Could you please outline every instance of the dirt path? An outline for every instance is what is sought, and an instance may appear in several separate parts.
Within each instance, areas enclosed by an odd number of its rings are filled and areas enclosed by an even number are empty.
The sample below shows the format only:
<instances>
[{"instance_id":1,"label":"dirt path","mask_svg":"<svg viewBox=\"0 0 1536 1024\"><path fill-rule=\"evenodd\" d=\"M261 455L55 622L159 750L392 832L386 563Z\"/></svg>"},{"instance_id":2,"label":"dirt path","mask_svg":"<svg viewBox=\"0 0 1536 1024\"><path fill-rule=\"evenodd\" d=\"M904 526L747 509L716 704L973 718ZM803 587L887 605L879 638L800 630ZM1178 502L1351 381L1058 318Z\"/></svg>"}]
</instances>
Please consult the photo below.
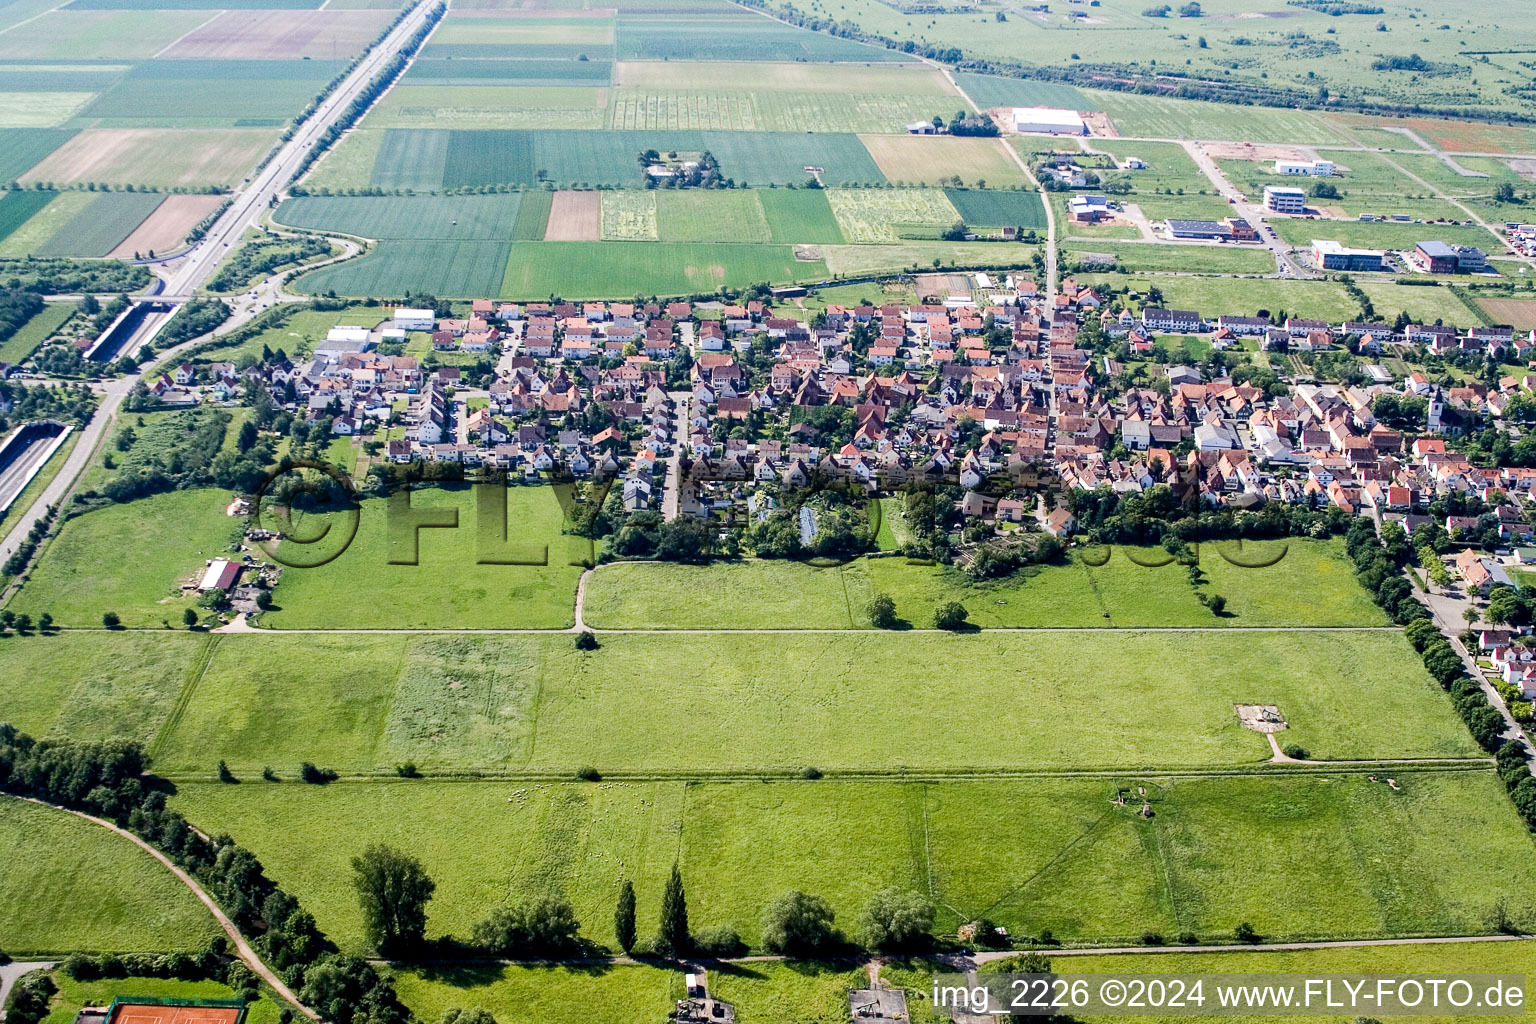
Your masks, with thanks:
<instances>
[{"instance_id":1,"label":"dirt path","mask_svg":"<svg viewBox=\"0 0 1536 1024\"><path fill-rule=\"evenodd\" d=\"M136 835L110 821L27 797L13 797L76 816L108 830L133 843L151 855L187 886L218 922L232 943L240 959L275 992L314 1021L322 1020L318 1014L300 1002L297 997L274 972L266 966L233 923L208 893L184 870L163 853Z\"/></svg>"}]
</instances>

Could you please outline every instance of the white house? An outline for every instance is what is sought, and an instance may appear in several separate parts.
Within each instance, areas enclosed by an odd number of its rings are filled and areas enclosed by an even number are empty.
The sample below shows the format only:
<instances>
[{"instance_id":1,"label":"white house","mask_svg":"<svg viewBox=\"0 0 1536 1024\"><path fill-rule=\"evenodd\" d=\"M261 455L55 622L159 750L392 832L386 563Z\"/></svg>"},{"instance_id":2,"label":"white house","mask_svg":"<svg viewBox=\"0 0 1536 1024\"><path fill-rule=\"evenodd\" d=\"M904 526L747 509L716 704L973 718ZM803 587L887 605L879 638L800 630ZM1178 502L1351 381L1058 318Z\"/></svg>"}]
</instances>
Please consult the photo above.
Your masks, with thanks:
<instances>
[{"instance_id":1,"label":"white house","mask_svg":"<svg viewBox=\"0 0 1536 1024\"><path fill-rule=\"evenodd\" d=\"M410 308L395 308L392 323L395 328L410 331L427 331L434 330L436 326L436 317L434 311L430 309Z\"/></svg>"}]
</instances>

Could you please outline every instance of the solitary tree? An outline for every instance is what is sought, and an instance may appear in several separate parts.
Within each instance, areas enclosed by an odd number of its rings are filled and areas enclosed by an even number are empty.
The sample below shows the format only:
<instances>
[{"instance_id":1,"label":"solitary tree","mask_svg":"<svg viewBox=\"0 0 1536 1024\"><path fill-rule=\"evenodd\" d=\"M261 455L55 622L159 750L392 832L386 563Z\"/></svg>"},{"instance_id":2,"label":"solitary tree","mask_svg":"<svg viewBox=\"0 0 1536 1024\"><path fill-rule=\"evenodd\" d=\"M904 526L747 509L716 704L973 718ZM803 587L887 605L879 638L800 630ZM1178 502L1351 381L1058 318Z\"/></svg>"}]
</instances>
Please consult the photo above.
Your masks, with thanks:
<instances>
[{"instance_id":1,"label":"solitary tree","mask_svg":"<svg viewBox=\"0 0 1536 1024\"><path fill-rule=\"evenodd\" d=\"M119 616L114 612L106 612L103 616L102 621L104 626L108 629L116 629L120 628L121 621Z\"/></svg>"},{"instance_id":2,"label":"solitary tree","mask_svg":"<svg viewBox=\"0 0 1536 1024\"><path fill-rule=\"evenodd\" d=\"M442 1024L497 1024L493 1015L488 1011L480 1007L476 1007L467 1010L455 1007L446 1011L442 1019Z\"/></svg>"},{"instance_id":3,"label":"solitary tree","mask_svg":"<svg viewBox=\"0 0 1536 1024\"><path fill-rule=\"evenodd\" d=\"M354 887L358 893L369 941L381 952L395 951L420 942L424 935L426 923L426 904L435 892L435 885L416 858L382 844L371 844L360 857L353 857Z\"/></svg>"},{"instance_id":4,"label":"solitary tree","mask_svg":"<svg viewBox=\"0 0 1536 1024\"><path fill-rule=\"evenodd\" d=\"M191 608L184 609L183 620L189 630L198 623L199 619L198 614Z\"/></svg>"},{"instance_id":5,"label":"solitary tree","mask_svg":"<svg viewBox=\"0 0 1536 1024\"><path fill-rule=\"evenodd\" d=\"M869 603L867 611L871 622L876 628L885 629L891 629L896 625L897 619L894 601L889 594L879 593L874 596Z\"/></svg>"},{"instance_id":6,"label":"solitary tree","mask_svg":"<svg viewBox=\"0 0 1536 1024\"><path fill-rule=\"evenodd\" d=\"M654 946L656 953L666 956L677 956L687 954L690 942L686 897L678 863L674 862L671 874L664 890L658 934Z\"/></svg>"},{"instance_id":7,"label":"solitary tree","mask_svg":"<svg viewBox=\"0 0 1536 1024\"><path fill-rule=\"evenodd\" d=\"M618 942L626 954L632 952L636 939L636 899L633 884L626 878L622 884L615 912L615 932Z\"/></svg>"}]
</instances>

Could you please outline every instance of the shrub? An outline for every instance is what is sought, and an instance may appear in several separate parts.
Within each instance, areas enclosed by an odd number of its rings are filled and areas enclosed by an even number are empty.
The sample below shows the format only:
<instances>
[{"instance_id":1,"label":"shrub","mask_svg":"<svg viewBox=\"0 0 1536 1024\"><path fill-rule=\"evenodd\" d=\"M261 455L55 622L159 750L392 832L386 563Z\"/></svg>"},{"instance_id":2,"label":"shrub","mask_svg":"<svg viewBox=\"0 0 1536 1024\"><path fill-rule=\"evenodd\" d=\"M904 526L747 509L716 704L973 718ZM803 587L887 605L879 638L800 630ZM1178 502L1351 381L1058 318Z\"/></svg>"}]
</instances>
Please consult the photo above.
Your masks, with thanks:
<instances>
[{"instance_id":1,"label":"shrub","mask_svg":"<svg viewBox=\"0 0 1536 1024\"><path fill-rule=\"evenodd\" d=\"M822 771L814 766L808 766L801 770L801 777L807 780L817 780L823 777Z\"/></svg>"},{"instance_id":2,"label":"shrub","mask_svg":"<svg viewBox=\"0 0 1536 1024\"><path fill-rule=\"evenodd\" d=\"M233 784L239 781L233 774L228 767L225 761L221 759L218 763L217 770L218 778L220 782L228 784Z\"/></svg>"},{"instance_id":3,"label":"shrub","mask_svg":"<svg viewBox=\"0 0 1536 1024\"><path fill-rule=\"evenodd\" d=\"M117 613L109 611L103 614L102 620L104 628L115 630L121 628L121 619Z\"/></svg>"},{"instance_id":4,"label":"shrub","mask_svg":"<svg viewBox=\"0 0 1536 1024\"><path fill-rule=\"evenodd\" d=\"M718 925L705 928L694 934L692 941L695 952L699 955L717 957L727 957L738 956L746 952L746 946L734 929L727 925Z\"/></svg>"},{"instance_id":5,"label":"shrub","mask_svg":"<svg viewBox=\"0 0 1536 1024\"><path fill-rule=\"evenodd\" d=\"M1142 933L1141 940L1144 945L1151 946L1161 946L1165 944L1165 937L1160 933L1152 931Z\"/></svg>"},{"instance_id":6,"label":"shrub","mask_svg":"<svg viewBox=\"0 0 1536 1024\"><path fill-rule=\"evenodd\" d=\"M1246 921L1242 921L1234 930L1234 936L1238 942L1247 943L1257 943L1259 940L1259 936L1252 924Z\"/></svg>"},{"instance_id":7,"label":"shrub","mask_svg":"<svg viewBox=\"0 0 1536 1024\"><path fill-rule=\"evenodd\" d=\"M584 766L575 773L577 779L582 781L595 782L600 781L602 777L601 773L594 767L590 766Z\"/></svg>"},{"instance_id":8,"label":"shrub","mask_svg":"<svg viewBox=\"0 0 1536 1024\"><path fill-rule=\"evenodd\" d=\"M301 764L300 774L302 781L309 784L324 785L334 781L338 778L338 773L331 769L320 768L310 762L306 761Z\"/></svg>"},{"instance_id":9,"label":"shrub","mask_svg":"<svg viewBox=\"0 0 1536 1024\"><path fill-rule=\"evenodd\" d=\"M939 629L949 631L957 631L965 627L968 623L968 614L962 603L950 601L938 606L935 612L935 626Z\"/></svg>"},{"instance_id":10,"label":"shrub","mask_svg":"<svg viewBox=\"0 0 1536 1024\"><path fill-rule=\"evenodd\" d=\"M1285 755L1297 760L1307 760L1310 754L1308 749L1298 744L1293 743L1284 745L1283 751Z\"/></svg>"},{"instance_id":11,"label":"shrub","mask_svg":"<svg viewBox=\"0 0 1536 1024\"><path fill-rule=\"evenodd\" d=\"M591 631L583 630L577 634L575 641L575 646L578 651L593 651L598 649L599 645L595 636Z\"/></svg>"},{"instance_id":12,"label":"shrub","mask_svg":"<svg viewBox=\"0 0 1536 1024\"><path fill-rule=\"evenodd\" d=\"M929 941L935 913L932 902L919 893L890 887L879 891L866 909L862 922L861 937L867 948L887 950L910 948Z\"/></svg>"}]
</instances>

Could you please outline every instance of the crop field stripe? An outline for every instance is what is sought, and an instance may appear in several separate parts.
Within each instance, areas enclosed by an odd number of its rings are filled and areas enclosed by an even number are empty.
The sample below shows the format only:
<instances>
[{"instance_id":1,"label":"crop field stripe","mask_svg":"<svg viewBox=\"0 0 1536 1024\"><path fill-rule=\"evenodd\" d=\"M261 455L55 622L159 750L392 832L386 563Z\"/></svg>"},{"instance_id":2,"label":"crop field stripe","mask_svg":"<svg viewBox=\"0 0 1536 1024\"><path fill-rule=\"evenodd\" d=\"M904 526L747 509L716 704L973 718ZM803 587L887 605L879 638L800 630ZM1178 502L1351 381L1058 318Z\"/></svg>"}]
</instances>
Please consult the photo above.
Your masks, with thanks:
<instances>
[{"instance_id":1,"label":"crop field stripe","mask_svg":"<svg viewBox=\"0 0 1536 1024\"><path fill-rule=\"evenodd\" d=\"M516 192L485 195L356 197L346 196L298 197L281 205L274 219L292 227L336 231L373 239L501 240L508 237L517 220L522 194Z\"/></svg>"},{"instance_id":2,"label":"crop field stripe","mask_svg":"<svg viewBox=\"0 0 1536 1024\"><path fill-rule=\"evenodd\" d=\"M971 226L1041 228L1048 226L1044 206L1038 193L1034 191L1012 191L960 189L948 188L945 193L964 221Z\"/></svg>"},{"instance_id":3,"label":"crop field stripe","mask_svg":"<svg viewBox=\"0 0 1536 1024\"><path fill-rule=\"evenodd\" d=\"M759 201L763 208L772 241L794 243L819 243L840 244L847 241L829 204L825 189L766 189L758 191Z\"/></svg>"},{"instance_id":4,"label":"crop field stripe","mask_svg":"<svg viewBox=\"0 0 1536 1024\"><path fill-rule=\"evenodd\" d=\"M1073 86L1032 80L957 71L954 76L955 84L984 111L996 107L1026 107L1039 106L1061 108L1082 112L1098 111L1100 105Z\"/></svg>"},{"instance_id":5,"label":"crop field stripe","mask_svg":"<svg viewBox=\"0 0 1536 1024\"><path fill-rule=\"evenodd\" d=\"M56 193L29 190L25 191L10 191L0 194L0 241L10 236L29 219L52 201Z\"/></svg>"},{"instance_id":6,"label":"crop field stripe","mask_svg":"<svg viewBox=\"0 0 1536 1024\"><path fill-rule=\"evenodd\" d=\"M406 189L435 190L444 187L451 134L444 130L422 130L392 129L385 132L370 173L369 184L387 189Z\"/></svg>"},{"instance_id":7,"label":"crop field stripe","mask_svg":"<svg viewBox=\"0 0 1536 1024\"><path fill-rule=\"evenodd\" d=\"M5 134L6 145L0 149L0 181L7 182L15 181L75 135L75 130L48 128L31 128L27 129L6 129Z\"/></svg>"},{"instance_id":8,"label":"crop field stripe","mask_svg":"<svg viewBox=\"0 0 1536 1024\"><path fill-rule=\"evenodd\" d=\"M475 298L495 295L503 278L512 241L486 239L386 239L378 242L366 256L315 270L295 280L295 290L312 294L331 290L350 296L402 295L416 289L451 298Z\"/></svg>"},{"instance_id":9,"label":"crop field stripe","mask_svg":"<svg viewBox=\"0 0 1536 1024\"><path fill-rule=\"evenodd\" d=\"M536 241L544 238L554 193L544 190L537 190L524 193L518 208L518 214L513 226L511 237L517 241Z\"/></svg>"},{"instance_id":10,"label":"crop field stripe","mask_svg":"<svg viewBox=\"0 0 1536 1024\"><path fill-rule=\"evenodd\" d=\"M165 197L154 193L101 193L45 243L36 249L37 256L103 257L119 244L152 213Z\"/></svg>"},{"instance_id":11,"label":"crop field stripe","mask_svg":"<svg viewBox=\"0 0 1536 1024\"><path fill-rule=\"evenodd\" d=\"M178 727L192 699L196 689L206 673L214 655L220 636L209 634L205 638L186 674L176 700L148 749L151 757L157 756L168 738Z\"/></svg>"}]
</instances>

